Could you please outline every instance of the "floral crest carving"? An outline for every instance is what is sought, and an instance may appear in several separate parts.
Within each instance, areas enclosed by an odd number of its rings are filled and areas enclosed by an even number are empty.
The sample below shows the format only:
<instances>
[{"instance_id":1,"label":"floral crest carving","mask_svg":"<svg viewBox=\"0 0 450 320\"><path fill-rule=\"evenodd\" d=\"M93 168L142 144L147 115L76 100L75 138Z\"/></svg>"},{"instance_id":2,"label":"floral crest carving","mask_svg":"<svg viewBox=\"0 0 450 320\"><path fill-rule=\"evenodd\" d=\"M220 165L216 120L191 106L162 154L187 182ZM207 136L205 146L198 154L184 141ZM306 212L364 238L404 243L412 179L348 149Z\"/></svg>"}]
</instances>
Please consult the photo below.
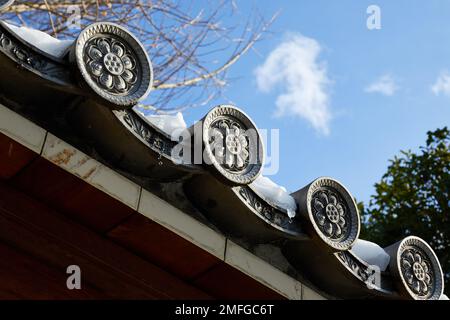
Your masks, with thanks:
<instances>
[{"instance_id":1,"label":"floral crest carving","mask_svg":"<svg viewBox=\"0 0 450 320\"><path fill-rule=\"evenodd\" d=\"M122 42L112 38L103 37L93 39L88 42L85 51L85 62L88 67L88 71L93 79L104 89L115 94L126 94L132 90L137 81L139 68L136 68L136 58L134 53Z\"/></svg>"},{"instance_id":2,"label":"floral crest carving","mask_svg":"<svg viewBox=\"0 0 450 320\"><path fill-rule=\"evenodd\" d=\"M325 244L335 250L348 250L358 238L360 230L360 219L358 210L355 202L353 198L346 188L337 181L331 178L319 178L312 182L307 188L306 195L307 215L316 233Z\"/></svg>"},{"instance_id":3,"label":"floral crest carving","mask_svg":"<svg viewBox=\"0 0 450 320\"><path fill-rule=\"evenodd\" d=\"M101 98L107 102L111 103L118 107L131 107L147 96L152 86L153 78L153 72L151 63L143 46L133 35L123 28L113 23L95 23L83 30L76 41L71 56L76 63L83 79L94 92Z\"/></svg>"},{"instance_id":4,"label":"floral crest carving","mask_svg":"<svg viewBox=\"0 0 450 320\"><path fill-rule=\"evenodd\" d=\"M420 250L416 248L410 248L401 253L401 268L407 284L417 295L422 296L427 296L432 288L434 280L433 279L434 277L433 272L431 267L431 263L425 254Z\"/></svg>"},{"instance_id":5,"label":"floral crest carving","mask_svg":"<svg viewBox=\"0 0 450 320\"><path fill-rule=\"evenodd\" d=\"M339 194L335 191L329 188L324 188L315 193L312 198L312 207L314 219L321 231L331 239L335 240L339 240L349 235L349 210L347 205Z\"/></svg>"},{"instance_id":6,"label":"floral crest carving","mask_svg":"<svg viewBox=\"0 0 450 320\"><path fill-rule=\"evenodd\" d=\"M241 185L253 182L262 170L263 154L261 139L255 125L244 113L235 107L226 105L222 105L211 110L203 120L203 143L205 147L206 155L213 167L217 170L219 174L233 184Z\"/></svg>"},{"instance_id":7,"label":"floral crest carving","mask_svg":"<svg viewBox=\"0 0 450 320\"><path fill-rule=\"evenodd\" d=\"M398 246L396 266L393 271L400 277L402 286L408 295L418 300L436 300L441 297L443 290L443 273L438 259L429 245L423 240L414 236L409 236L400 242Z\"/></svg>"}]
</instances>

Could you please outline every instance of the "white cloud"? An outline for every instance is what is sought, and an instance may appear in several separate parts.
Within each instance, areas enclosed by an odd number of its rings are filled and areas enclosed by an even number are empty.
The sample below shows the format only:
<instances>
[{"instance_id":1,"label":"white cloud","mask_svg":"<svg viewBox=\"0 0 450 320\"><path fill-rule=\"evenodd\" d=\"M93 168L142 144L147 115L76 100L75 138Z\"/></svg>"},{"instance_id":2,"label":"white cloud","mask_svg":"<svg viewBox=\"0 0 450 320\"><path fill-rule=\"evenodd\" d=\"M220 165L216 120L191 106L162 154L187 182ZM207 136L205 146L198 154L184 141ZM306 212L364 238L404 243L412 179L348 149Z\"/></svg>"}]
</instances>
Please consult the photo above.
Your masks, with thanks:
<instances>
[{"instance_id":1,"label":"white cloud","mask_svg":"<svg viewBox=\"0 0 450 320\"><path fill-rule=\"evenodd\" d=\"M388 74L384 74L386 75L383 75L374 82L365 88L365 91L369 93L379 93L386 96L391 96L395 94L395 93L399 88L397 85L395 80L392 75Z\"/></svg>"},{"instance_id":2,"label":"white cloud","mask_svg":"<svg viewBox=\"0 0 450 320\"><path fill-rule=\"evenodd\" d=\"M329 95L327 88L330 82L327 73L326 64L317 60L321 51L320 44L314 39L309 38L297 33L287 35L284 41L271 52L263 64L257 67L255 72L258 89L266 93L270 91L277 85L282 89L276 100L276 107L275 116L279 117L293 115L306 119L319 132L326 135L329 133L329 123L331 119L331 114L329 106L330 102Z\"/></svg>"},{"instance_id":3,"label":"white cloud","mask_svg":"<svg viewBox=\"0 0 450 320\"><path fill-rule=\"evenodd\" d=\"M435 83L431 88L432 92L436 95L438 95L442 94L450 96L450 75L447 71L443 71L438 78Z\"/></svg>"}]
</instances>

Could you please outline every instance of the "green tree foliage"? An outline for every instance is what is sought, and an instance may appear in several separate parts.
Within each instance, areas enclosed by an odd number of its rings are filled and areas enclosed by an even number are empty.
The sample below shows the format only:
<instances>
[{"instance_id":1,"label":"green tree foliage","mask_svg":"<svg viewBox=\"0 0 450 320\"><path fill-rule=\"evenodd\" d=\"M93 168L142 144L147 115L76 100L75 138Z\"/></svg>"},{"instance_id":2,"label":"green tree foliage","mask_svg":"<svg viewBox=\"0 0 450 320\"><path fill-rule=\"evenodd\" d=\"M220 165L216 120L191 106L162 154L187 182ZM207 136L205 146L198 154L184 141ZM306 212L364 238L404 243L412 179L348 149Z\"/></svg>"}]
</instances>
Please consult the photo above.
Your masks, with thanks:
<instances>
[{"instance_id":1,"label":"green tree foliage","mask_svg":"<svg viewBox=\"0 0 450 320\"><path fill-rule=\"evenodd\" d=\"M363 211L363 223L362 237L386 246L394 243L409 235L419 236L430 244L439 258L445 275L446 285L446 293L450 292L450 139L450 130L446 127L429 133L425 146L421 147L419 152L401 151L401 155L392 159L386 173L382 178L380 182L375 185L376 191L369 204Z\"/></svg>"}]
</instances>

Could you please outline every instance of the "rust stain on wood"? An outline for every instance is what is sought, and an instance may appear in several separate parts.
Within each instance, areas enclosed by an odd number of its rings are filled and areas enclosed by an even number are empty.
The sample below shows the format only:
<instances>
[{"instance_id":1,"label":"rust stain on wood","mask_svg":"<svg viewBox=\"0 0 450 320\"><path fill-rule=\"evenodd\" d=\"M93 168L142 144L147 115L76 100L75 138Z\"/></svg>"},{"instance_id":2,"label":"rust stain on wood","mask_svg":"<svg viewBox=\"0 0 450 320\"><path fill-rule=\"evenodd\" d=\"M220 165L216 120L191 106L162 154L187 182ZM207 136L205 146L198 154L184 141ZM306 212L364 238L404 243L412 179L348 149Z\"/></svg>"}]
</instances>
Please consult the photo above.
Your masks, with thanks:
<instances>
[{"instance_id":1,"label":"rust stain on wood","mask_svg":"<svg viewBox=\"0 0 450 320\"><path fill-rule=\"evenodd\" d=\"M80 159L77 164L78 167L80 167L86 163L89 159L88 157L83 157L85 158Z\"/></svg>"},{"instance_id":2,"label":"rust stain on wood","mask_svg":"<svg viewBox=\"0 0 450 320\"><path fill-rule=\"evenodd\" d=\"M54 163L58 165L63 165L63 164L67 165L69 162L72 156L75 155L76 152L73 150L65 149L62 151L57 153L56 155L49 157L49 160Z\"/></svg>"},{"instance_id":3,"label":"rust stain on wood","mask_svg":"<svg viewBox=\"0 0 450 320\"><path fill-rule=\"evenodd\" d=\"M96 170L96 167L94 167L90 169L86 174L82 176L82 179L85 180L89 178Z\"/></svg>"}]
</instances>

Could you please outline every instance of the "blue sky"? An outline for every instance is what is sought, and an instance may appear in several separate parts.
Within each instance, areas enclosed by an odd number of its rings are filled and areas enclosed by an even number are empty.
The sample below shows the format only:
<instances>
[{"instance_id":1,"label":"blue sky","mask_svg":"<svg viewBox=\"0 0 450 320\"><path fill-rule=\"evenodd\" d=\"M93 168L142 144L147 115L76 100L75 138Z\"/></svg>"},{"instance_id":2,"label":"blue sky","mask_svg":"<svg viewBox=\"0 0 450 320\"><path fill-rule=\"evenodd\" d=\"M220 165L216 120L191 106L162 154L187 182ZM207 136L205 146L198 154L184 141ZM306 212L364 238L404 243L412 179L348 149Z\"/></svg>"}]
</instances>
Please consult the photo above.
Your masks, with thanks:
<instances>
[{"instance_id":1,"label":"blue sky","mask_svg":"<svg viewBox=\"0 0 450 320\"><path fill-rule=\"evenodd\" d=\"M320 176L330 176L342 181L357 199L367 202L374 190L373 185L380 180L388 165L388 161L404 149L416 149L426 141L426 132L450 124L450 76L445 72L450 70L450 1L423 1L399 0L393 1L331 0L293 1L236 1L241 16L245 18L255 6L267 17L281 9L281 14L271 28L272 33L256 45L256 52L251 52L241 59L230 71L230 77L235 78L225 90L227 97L252 117L258 127L267 129L276 128L280 129L280 170L271 179L293 192ZM381 8L381 30L368 30L366 9L373 3ZM209 110L200 108L185 111L184 115L188 125L202 117ZM292 96L286 105L288 110L277 117L277 98L287 94ZM280 79L273 80L254 71L259 67L270 73L279 67ZM290 50L285 48L294 48L296 53L288 57ZM293 74L294 83L284 80ZM224 101L218 100L211 103L211 107ZM271 67L267 59L273 54ZM303 87L305 92L295 92Z\"/></svg>"}]
</instances>

